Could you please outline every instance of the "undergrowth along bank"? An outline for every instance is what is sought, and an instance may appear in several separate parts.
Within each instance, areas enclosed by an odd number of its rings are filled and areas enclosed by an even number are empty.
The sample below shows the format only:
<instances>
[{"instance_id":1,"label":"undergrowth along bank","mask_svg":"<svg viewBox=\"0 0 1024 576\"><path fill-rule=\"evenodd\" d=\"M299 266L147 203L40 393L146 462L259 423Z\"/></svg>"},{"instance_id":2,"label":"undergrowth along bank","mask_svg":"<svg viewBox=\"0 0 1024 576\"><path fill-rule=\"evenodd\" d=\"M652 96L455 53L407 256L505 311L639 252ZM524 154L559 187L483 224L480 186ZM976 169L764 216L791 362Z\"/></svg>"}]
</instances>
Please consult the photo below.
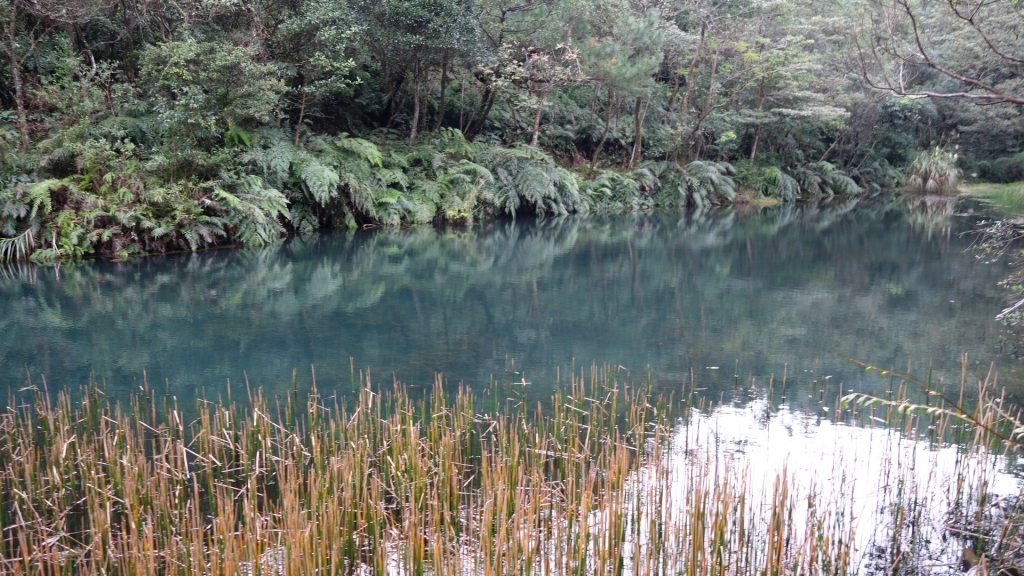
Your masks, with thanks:
<instances>
[{"instance_id":1,"label":"undergrowth along bank","mask_svg":"<svg viewBox=\"0 0 1024 576\"><path fill-rule=\"evenodd\" d=\"M73 163L66 169L37 170L0 180L0 262L30 259L43 264L99 256L121 259L136 255L183 250L194 251L220 245L262 246L290 234L304 234L335 227L398 226L435 222L465 225L491 216L558 215L596 211L630 211L657 208L706 207L734 202L739 192L791 201L800 196L858 195L864 191L842 172L825 162L802 168L793 177L776 168L765 172L745 166L741 174L728 162L704 160L681 163L671 160L649 160L630 170L564 167L542 149L523 145L510 147L468 142L459 130L444 128L423 136L414 147L385 130L368 139L346 135L310 137L297 146L278 128L265 128L250 133L237 129L231 146L185 159L155 158L137 149L130 139L51 143L55 148L42 161Z\"/></svg>"}]
</instances>

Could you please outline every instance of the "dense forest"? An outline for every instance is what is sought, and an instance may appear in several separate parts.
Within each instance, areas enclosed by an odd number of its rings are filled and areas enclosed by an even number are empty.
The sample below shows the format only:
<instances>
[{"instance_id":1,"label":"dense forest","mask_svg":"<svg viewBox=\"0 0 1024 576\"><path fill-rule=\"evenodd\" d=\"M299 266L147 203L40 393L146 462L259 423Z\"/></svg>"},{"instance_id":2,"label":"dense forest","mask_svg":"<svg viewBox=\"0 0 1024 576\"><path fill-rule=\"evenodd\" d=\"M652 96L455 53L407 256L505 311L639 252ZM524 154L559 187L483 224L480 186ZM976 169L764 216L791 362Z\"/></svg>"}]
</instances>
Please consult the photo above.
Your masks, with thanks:
<instances>
[{"instance_id":1,"label":"dense forest","mask_svg":"<svg viewBox=\"0 0 1024 576\"><path fill-rule=\"evenodd\" d=\"M955 185L958 176L1007 182L1024 178L1024 3L1008 0L396 0L0 0L0 261L30 258L42 263L101 255L115 258L228 244L259 245L325 228L443 222L463 225L489 216L681 207L869 194L910 187L938 194Z\"/></svg>"}]
</instances>

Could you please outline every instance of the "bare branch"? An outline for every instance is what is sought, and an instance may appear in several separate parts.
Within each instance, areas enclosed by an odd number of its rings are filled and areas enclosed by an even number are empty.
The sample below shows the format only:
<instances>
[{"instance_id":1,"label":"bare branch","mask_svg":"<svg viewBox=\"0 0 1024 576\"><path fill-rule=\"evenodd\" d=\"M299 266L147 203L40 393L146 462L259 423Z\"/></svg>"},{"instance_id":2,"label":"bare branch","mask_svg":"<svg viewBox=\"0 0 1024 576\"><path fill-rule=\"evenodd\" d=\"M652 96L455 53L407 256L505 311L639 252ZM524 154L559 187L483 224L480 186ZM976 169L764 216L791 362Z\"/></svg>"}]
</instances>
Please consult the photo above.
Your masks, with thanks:
<instances>
[{"instance_id":1,"label":"bare branch","mask_svg":"<svg viewBox=\"0 0 1024 576\"><path fill-rule=\"evenodd\" d=\"M961 72L938 60L927 47L926 35L910 0L893 0L889 9L883 9L883 20L875 25L887 40L877 39L871 41L867 50L861 43L860 39L855 39L861 76L869 87L903 97L957 99L973 101L983 105L1006 104L1024 106L1024 95L1010 93L984 80L981 76ZM962 84L966 89L951 91L920 90L907 87L909 83L905 76L908 65L927 67ZM961 8L956 0L947 0L947 4L955 17L969 24L983 39L991 52L1003 60L1016 63L1024 63L1024 59L999 50L977 22L979 11L986 3L980 2L966 9ZM904 16L909 27L910 40L904 45L897 14ZM889 69L894 58L896 65L895 77L890 76ZM872 69L879 70L873 74ZM885 65L888 59L890 66Z\"/></svg>"},{"instance_id":2,"label":"bare branch","mask_svg":"<svg viewBox=\"0 0 1024 576\"><path fill-rule=\"evenodd\" d=\"M957 17L970 24L981 37L992 52L1003 59L1020 64L1024 64L1024 57L1019 57L1007 54L996 47L981 27L976 21L977 14L986 3L981 2L974 6L969 14L963 14L957 4L957 0L947 0L950 7Z\"/></svg>"}]
</instances>

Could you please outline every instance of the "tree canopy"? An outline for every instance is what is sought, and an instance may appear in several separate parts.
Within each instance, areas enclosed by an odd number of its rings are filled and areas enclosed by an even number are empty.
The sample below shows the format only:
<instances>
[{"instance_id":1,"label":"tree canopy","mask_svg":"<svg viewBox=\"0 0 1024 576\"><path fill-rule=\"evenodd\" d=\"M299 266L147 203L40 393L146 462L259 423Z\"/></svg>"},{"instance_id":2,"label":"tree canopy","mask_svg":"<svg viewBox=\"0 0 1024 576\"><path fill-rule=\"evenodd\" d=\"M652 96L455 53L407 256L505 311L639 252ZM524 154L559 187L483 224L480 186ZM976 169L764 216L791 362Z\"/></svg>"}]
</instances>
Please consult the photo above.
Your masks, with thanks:
<instances>
[{"instance_id":1,"label":"tree canopy","mask_svg":"<svg viewBox=\"0 0 1024 576\"><path fill-rule=\"evenodd\" d=\"M31 257L41 263L101 254L116 257L229 243L258 244L327 227L448 221L463 223L490 216L700 206L764 198L785 202L812 196L874 194L903 185L902 174L930 158L954 171L998 181L1024 178L1021 4L1012 0L860 0L846 4L811 0L224 0L0 0L0 261Z\"/></svg>"}]
</instances>

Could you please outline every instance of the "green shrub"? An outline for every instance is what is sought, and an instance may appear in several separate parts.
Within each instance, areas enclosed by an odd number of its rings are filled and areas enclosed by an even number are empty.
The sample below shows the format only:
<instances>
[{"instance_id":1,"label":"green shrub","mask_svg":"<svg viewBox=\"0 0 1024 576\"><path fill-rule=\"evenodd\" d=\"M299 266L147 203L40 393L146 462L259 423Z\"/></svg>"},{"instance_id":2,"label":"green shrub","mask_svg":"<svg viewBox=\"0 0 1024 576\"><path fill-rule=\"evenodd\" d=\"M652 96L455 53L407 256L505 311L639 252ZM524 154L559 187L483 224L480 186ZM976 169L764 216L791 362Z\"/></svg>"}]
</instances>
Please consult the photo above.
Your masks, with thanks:
<instances>
[{"instance_id":1,"label":"green shrub","mask_svg":"<svg viewBox=\"0 0 1024 576\"><path fill-rule=\"evenodd\" d=\"M984 178L989 181L1001 183L1009 183L1024 180L1024 153L1013 156L999 158L992 162L988 171Z\"/></svg>"},{"instance_id":2,"label":"green shrub","mask_svg":"<svg viewBox=\"0 0 1024 576\"><path fill-rule=\"evenodd\" d=\"M642 168L632 172L619 172L611 170L602 170L593 181L584 182L581 186L589 197L595 208L606 210L624 210L633 211L651 208L653 204L653 199L649 193L656 185L657 180L649 170Z\"/></svg>"},{"instance_id":3,"label":"green shrub","mask_svg":"<svg viewBox=\"0 0 1024 576\"><path fill-rule=\"evenodd\" d=\"M578 180L574 174L556 164L552 158L541 150L525 146L510 148L488 146L479 148L477 161L493 175L493 180L484 187L481 201L495 212L514 216L523 212L539 215L564 215L570 213L588 211L590 205L585 193L581 191Z\"/></svg>"},{"instance_id":4,"label":"green shrub","mask_svg":"<svg viewBox=\"0 0 1024 576\"><path fill-rule=\"evenodd\" d=\"M847 174L830 163L822 161L801 166L794 170L794 178L799 183L801 191L811 196L853 196L863 193L863 189L851 178Z\"/></svg>"},{"instance_id":5,"label":"green shrub","mask_svg":"<svg viewBox=\"0 0 1024 576\"><path fill-rule=\"evenodd\" d=\"M735 167L727 162L695 161L683 166L675 162L666 161L649 163L644 166L654 178L659 190L656 204L663 206L690 206L702 208L717 204L732 202L736 196Z\"/></svg>"},{"instance_id":6,"label":"green shrub","mask_svg":"<svg viewBox=\"0 0 1024 576\"><path fill-rule=\"evenodd\" d=\"M761 195L779 199L785 202L792 202L798 198L800 190L799 185L795 178L785 173L780 169L776 167L768 167L763 170L758 191Z\"/></svg>"},{"instance_id":7,"label":"green shrub","mask_svg":"<svg viewBox=\"0 0 1024 576\"><path fill-rule=\"evenodd\" d=\"M961 176L960 170L956 165L957 155L945 151L940 147L936 147L932 150L920 153L906 171L906 190L916 193L937 194L949 193L955 191Z\"/></svg>"}]
</instances>

